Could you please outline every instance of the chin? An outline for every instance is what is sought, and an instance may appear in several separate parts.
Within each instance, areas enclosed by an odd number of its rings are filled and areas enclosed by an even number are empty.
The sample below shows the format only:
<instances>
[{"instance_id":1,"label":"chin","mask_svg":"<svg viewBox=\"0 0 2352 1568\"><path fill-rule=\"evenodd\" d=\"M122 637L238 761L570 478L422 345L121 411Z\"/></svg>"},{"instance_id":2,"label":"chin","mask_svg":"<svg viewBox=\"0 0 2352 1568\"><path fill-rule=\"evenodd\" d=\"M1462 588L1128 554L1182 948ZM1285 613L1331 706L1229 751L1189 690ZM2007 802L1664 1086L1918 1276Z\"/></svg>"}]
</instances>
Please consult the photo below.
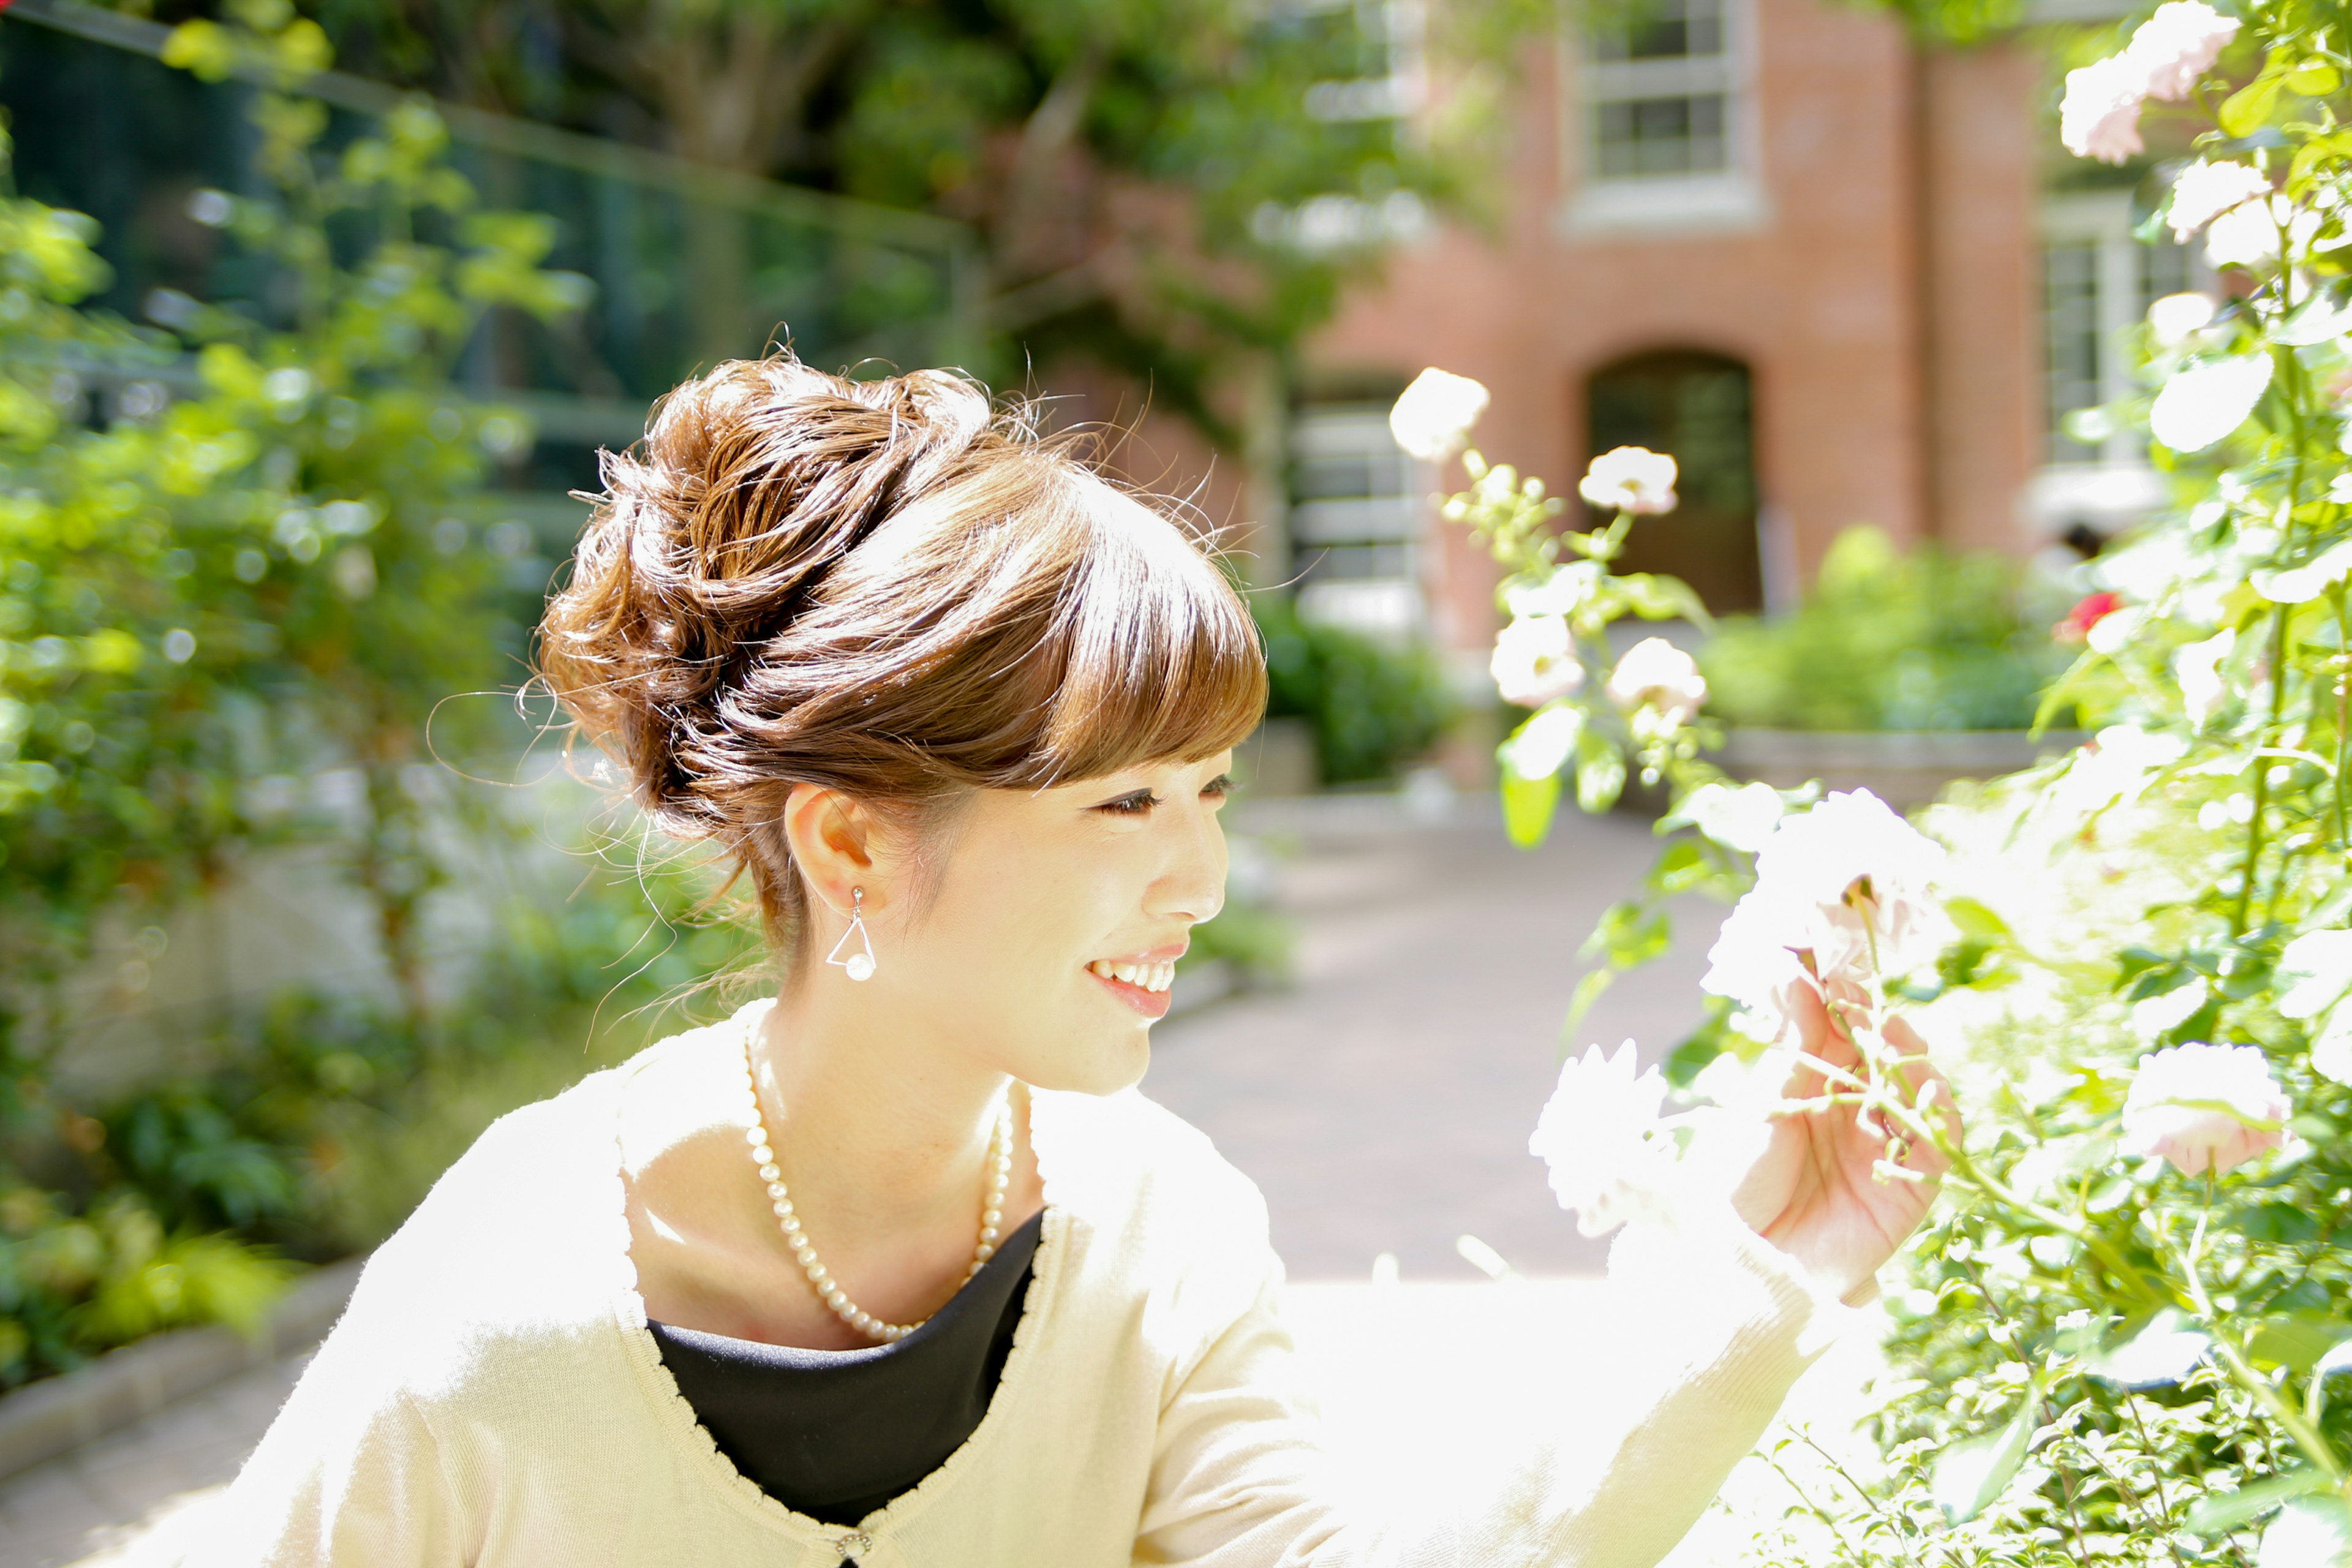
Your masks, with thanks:
<instances>
[{"instance_id":1,"label":"chin","mask_svg":"<svg viewBox=\"0 0 2352 1568\"><path fill-rule=\"evenodd\" d=\"M1047 1075L1027 1079L1034 1088L1101 1096L1112 1095L1132 1087L1142 1079L1150 1061L1150 1035L1148 1024L1121 1036L1098 1038L1081 1050L1055 1062Z\"/></svg>"}]
</instances>

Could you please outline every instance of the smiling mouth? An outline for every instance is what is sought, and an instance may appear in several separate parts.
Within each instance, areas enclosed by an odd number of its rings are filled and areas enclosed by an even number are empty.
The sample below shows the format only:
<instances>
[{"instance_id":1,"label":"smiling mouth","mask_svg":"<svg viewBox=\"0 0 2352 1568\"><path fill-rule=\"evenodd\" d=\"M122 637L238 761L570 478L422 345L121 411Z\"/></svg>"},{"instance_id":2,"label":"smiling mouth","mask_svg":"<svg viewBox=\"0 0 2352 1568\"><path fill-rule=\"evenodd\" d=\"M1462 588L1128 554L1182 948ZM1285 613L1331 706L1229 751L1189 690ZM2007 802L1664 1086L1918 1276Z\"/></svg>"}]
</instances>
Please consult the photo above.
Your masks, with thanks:
<instances>
[{"instance_id":1,"label":"smiling mouth","mask_svg":"<svg viewBox=\"0 0 2352 1568\"><path fill-rule=\"evenodd\" d=\"M1171 992L1175 966L1172 963L1135 963L1096 961L1086 965L1087 971L1123 1003L1148 1019L1156 1020L1166 1016L1171 1005Z\"/></svg>"},{"instance_id":2,"label":"smiling mouth","mask_svg":"<svg viewBox=\"0 0 2352 1568\"><path fill-rule=\"evenodd\" d=\"M1175 965L1171 963L1125 963L1098 960L1087 964L1089 971L1102 979L1115 981L1148 992L1165 994L1171 986Z\"/></svg>"}]
</instances>

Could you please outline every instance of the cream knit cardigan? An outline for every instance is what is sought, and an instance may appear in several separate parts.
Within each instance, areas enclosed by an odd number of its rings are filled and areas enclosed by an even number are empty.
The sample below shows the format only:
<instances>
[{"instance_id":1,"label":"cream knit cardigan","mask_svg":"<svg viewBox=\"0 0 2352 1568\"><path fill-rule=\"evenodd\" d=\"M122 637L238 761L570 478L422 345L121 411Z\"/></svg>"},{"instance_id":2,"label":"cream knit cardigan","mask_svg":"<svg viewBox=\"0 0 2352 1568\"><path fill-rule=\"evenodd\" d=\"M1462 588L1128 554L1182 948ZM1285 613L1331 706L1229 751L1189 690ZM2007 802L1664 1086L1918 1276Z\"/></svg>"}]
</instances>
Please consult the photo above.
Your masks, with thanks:
<instances>
[{"instance_id":1,"label":"cream knit cardigan","mask_svg":"<svg viewBox=\"0 0 2352 1568\"><path fill-rule=\"evenodd\" d=\"M1223 1568L1528 1564L1649 1568L1680 1538L1850 1310L1817 1298L1793 1264L1730 1216L1625 1233L1610 1261L1621 1326L1602 1343L1529 1347L1522 1424L1430 1435L1446 1451L1492 1437L1496 1452L1461 1479L1379 1499L1360 1492L1326 1458L1277 1303L1282 1279L1260 1194L1194 1130L1134 1091L1105 1098L1038 1091L1030 1120L1047 1205L1024 1313L994 1398L974 1435L919 1486L848 1531L790 1512L731 1468L678 1393L649 1333L628 1253L616 1127L635 1062L500 1120L449 1172L367 1267L350 1305L184 1561L194 1568L278 1564L752 1568L1107 1568L1150 1563ZM738 1049L740 1021L675 1037L641 1056Z\"/></svg>"}]
</instances>

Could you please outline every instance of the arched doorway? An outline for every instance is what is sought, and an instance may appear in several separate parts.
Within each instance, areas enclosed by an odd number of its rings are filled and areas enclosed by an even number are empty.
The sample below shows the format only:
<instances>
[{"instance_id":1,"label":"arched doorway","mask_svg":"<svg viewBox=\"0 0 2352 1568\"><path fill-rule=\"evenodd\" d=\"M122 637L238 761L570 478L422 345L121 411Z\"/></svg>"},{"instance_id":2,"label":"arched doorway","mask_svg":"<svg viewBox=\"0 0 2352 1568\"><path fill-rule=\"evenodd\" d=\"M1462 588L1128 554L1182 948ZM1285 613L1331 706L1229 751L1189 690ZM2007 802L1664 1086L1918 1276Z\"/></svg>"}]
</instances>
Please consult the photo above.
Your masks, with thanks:
<instances>
[{"instance_id":1,"label":"arched doorway","mask_svg":"<svg viewBox=\"0 0 2352 1568\"><path fill-rule=\"evenodd\" d=\"M1592 373L1586 388L1588 452L1595 455L1621 446L1637 446L1674 455L1679 466L1679 507L1667 516L1638 519L1631 532L1620 569L1673 574L1688 582L1709 609L1718 614L1759 610L1764 606L1763 574L1757 529L1757 494L1753 454L1752 383L1748 368L1738 360L1697 351L1664 349L1621 359Z\"/></svg>"}]
</instances>

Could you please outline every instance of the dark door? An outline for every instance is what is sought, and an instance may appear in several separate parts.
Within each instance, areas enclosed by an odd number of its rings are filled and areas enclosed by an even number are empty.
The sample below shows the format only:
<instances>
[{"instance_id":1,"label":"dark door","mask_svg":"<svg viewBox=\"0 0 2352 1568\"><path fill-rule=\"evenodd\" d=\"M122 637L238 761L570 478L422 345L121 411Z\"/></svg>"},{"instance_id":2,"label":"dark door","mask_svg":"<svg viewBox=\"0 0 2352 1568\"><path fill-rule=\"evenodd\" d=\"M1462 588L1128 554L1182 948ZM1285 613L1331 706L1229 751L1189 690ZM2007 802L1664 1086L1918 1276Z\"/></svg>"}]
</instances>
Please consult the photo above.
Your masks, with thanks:
<instances>
[{"instance_id":1,"label":"dark door","mask_svg":"<svg viewBox=\"0 0 2352 1568\"><path fill-rule=\"evenodd\" d=\"M1698 351L1653 352L1616 362L1593 374L1587 389L1589 453L1596 455L1624 445L1671 454L1679 463L1678 509L1666 515L1636 520L1620 570L1670 573L1688 582L1709 609L1718 614L1758 611L1763 607L1763 578L1758 539L1750 374L1740 362Z\"/></svg>"}]
</instances>

